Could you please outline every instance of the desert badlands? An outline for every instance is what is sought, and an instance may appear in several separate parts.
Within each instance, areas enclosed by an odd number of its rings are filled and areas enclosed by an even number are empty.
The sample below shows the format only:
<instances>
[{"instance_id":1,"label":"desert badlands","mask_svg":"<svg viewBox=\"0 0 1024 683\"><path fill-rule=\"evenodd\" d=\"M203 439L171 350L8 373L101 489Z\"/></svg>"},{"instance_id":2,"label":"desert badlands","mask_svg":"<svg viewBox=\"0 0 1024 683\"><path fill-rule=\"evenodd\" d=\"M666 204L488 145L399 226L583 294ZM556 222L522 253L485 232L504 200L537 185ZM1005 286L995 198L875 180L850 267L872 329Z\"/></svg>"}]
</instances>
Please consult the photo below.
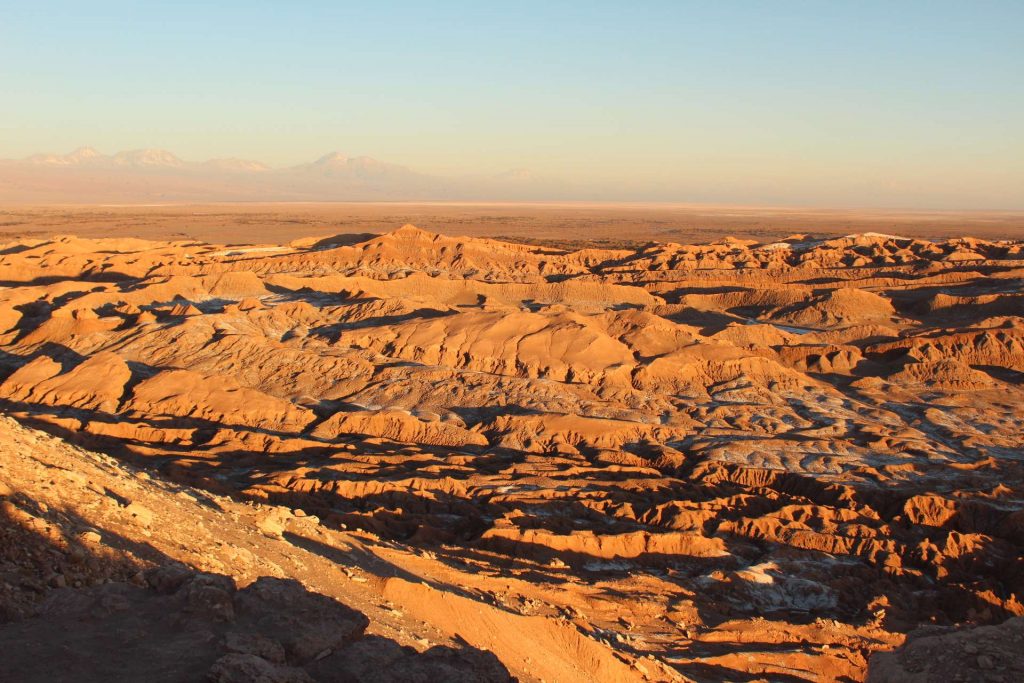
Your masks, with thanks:
<instances>
[{"instance_id":1,"label":"desert badlands","mask_svg":"<svg viewBox=\"0 0 1024 683\"><path fill-rule=\"evenodd\" d=\"M432 232L409 225L383 233L233 247L208 241L27 235L0 246L0 592L0 681L635 681L1022 680L1024 670L1024 243L995 237L926 239L873 232L591 246L525 244Z\"/></svg>"}]
</instances>

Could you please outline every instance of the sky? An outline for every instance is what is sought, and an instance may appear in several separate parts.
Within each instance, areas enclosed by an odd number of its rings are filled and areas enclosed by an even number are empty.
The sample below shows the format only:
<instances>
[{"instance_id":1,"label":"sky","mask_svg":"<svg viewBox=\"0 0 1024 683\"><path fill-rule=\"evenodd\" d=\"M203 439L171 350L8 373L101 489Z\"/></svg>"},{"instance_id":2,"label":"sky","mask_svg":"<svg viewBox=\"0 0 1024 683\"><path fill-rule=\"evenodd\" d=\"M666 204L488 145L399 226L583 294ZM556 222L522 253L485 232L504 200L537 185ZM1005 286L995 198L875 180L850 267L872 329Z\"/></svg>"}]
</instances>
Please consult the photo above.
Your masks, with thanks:
<instances>
[{"instance_id":1,"label":"sky","mask_svg":"<svg viewBox=\"0 0 1024 683\"><path fill-rule=\"evenodd\" d=\"M432 174L489 175L517 169L586 189L590 198L749 204L931 208L1024 209L1024 1L806 1L676 0L501 2L355 2L281 1L71 2L0 0L0 157L12 158L91 145L105 152L148 147L165 148L190 161L221 157L253 158L277 166L303 163L331 151L370 156Z\"/></svg>"}]
</instances>

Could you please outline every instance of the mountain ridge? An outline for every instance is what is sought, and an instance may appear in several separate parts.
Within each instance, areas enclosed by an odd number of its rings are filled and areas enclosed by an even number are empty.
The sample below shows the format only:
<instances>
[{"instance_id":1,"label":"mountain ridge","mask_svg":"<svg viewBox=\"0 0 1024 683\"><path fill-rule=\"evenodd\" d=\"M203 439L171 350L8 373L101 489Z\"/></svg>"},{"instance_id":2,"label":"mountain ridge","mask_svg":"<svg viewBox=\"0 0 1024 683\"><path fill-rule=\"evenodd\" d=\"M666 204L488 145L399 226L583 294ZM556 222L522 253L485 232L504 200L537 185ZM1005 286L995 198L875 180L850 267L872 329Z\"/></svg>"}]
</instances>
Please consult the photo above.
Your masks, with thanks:
<instances>
[{"instance_id":1,"label":"mountain ridge","mask_svg":"<svg viewBox=\"0 0 1024 683\"><path fill-rule=\"evenodd\" d=\"M417 171L408 167L367 156L350 156L335 150L306 163L274 167L258 160L230 157L196 161L186 160L167 150L158 148L141 148L105 154L92 147L83 146L65 154L41 153L18 159L0 159L0 201L58 202L77 201L251 201L255 200L302 201L414 200L499 198L508 199L549 199L561 186L519 169L494 175L475 177L446 177Z\"/></svg>"},{"instance_id":2,"label":"mountain ridge","mask_svg":"<svg viewBox=\"0 0 1024 683\"><path fill-rule=\"evenodd\" d=\"M332 151L306 163L275 167L259 160L237 157L216 157L199 161L187 161L170 151L162 148L139 148L120 150L112 154L105 154L90 146L81 146L65 154L47 152L34 154L27 157L0 159L4 163L20 165L25 164L36 166L85 166L108 165L167 166L179 167L183 166L198 167L214 165L229 165L241 168L258 168L262 170L285 171L303 168L350 165L403 167L366 156L348 156L338 151Z\"/></svg>"}]
</instances>

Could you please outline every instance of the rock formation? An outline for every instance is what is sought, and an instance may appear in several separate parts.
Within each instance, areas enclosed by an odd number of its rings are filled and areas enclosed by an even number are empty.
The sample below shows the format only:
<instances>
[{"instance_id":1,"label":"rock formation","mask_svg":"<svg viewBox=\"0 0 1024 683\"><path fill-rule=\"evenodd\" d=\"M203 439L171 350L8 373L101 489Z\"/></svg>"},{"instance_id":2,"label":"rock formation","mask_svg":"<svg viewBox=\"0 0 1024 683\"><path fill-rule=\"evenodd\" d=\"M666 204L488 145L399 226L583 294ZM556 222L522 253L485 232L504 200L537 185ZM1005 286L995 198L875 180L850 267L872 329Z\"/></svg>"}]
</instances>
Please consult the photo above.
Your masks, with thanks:
<instances>
[{"instance_id":1,"label":"rock formation","mask_svg":"<svg viewBox=\"0 0 1024 683\"><path fill-rule=\"evenodd\" d=\"M493 655L521 680L863 679L871 652L892 650L920 626L994 625L1024 613L1024 310L1021 306L1024 245L1015 241L931 240L874 234L820 240L805 236L767 244L744 240L573 251L432 234L409 226L359 243L303 240L275 249L234 249L198 243L35 238L2 247L0 307L0 401L8 415L175 485L238 505L299 512L324 538L293 532L297 512L253 522L263 541L319 549L338 573L353 559L331 546L355 543L391 568L364 588L449 638ZM268 674L267 680L336 680L262 631L215 631L228 648L203 654L202 669L225 681ZM233 575L221 603L236 611L273 576L283 580L303 573L289 564L232 574L230 558L211 568L168 550L165 555L209 574ZM174 613L192 598L140 586L91 591L87 600L138 603L140 609ZM404 643L365 655L403 672L410 654ZM476 680L498 680L476 651L450 665L483 668ZM365 638L337 650L353 667ZM407 665L446 666L440 655Z\"/></svg>"}]
</instances>

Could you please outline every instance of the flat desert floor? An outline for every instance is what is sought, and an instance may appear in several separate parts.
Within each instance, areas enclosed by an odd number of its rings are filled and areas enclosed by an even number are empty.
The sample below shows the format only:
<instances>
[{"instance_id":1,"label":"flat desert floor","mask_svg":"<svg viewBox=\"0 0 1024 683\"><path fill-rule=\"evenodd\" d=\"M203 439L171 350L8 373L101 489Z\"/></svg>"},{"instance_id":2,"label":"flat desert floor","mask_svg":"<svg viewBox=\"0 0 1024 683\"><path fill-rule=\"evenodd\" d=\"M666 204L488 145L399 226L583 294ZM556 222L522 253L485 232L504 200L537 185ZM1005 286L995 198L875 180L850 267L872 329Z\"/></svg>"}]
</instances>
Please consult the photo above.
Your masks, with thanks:
<instances>
[{"instance_id":1,"label":"flat desert floor","mask_svg":"<svg viewBox=\"0 0 1024 683\"><path fill-rule=\"evenodd\" d=\"M3 208L0 282L0 438L0 644L0 680L127 678L296 681L422 681L1020 680L1024 603L1024 255L1020 216L520 205L249 205L241 207Z\"/></svg>"},{"instance_id":2,"label":"flat desert floor","mask_svg":"<svg viewBox=\"0 0 1024 683\"><path fill-rule=\"evenodd\" d=\"M935 239L968 236L989 239L1024 238L1024 212L856 210L649 204L547 203L366 203L288 203L138 206L21 206L0 204L0 238L11 239L71 234L83 237L133 237L157 240L189 239L222 244L255 243L285 244L294 239L316 236L381 234L411 223L425 230L454 236L491 237L568 247L613 246L649 241L687 243L707 242L729 236L771 242L799 232L831 237L870 231Z\"/></svg>"}]
</instances>

